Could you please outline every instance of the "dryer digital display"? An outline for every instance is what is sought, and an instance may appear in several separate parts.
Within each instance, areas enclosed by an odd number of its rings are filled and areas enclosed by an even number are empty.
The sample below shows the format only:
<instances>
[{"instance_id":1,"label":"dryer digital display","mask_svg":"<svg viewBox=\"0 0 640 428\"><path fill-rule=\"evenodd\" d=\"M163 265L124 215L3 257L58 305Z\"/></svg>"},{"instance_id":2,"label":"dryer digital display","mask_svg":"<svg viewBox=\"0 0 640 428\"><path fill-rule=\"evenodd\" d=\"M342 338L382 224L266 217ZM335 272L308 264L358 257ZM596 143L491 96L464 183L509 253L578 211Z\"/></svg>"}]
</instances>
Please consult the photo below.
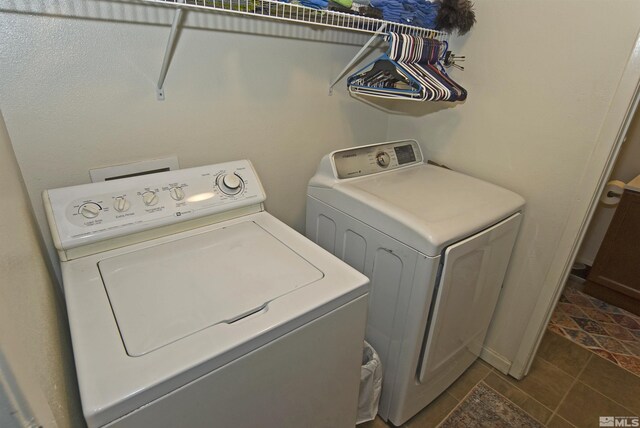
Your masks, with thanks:
<instances>
[{"instance_id":1,"label":"dryer digital display","mask_svg":"<svg viewBox=\"0 0 640 428\"><path fill-rule=\"evenodd\" d=\"M399 146L394 147L394 149L397 159L399 165L403 165L408 163L415 162L416 160L415 154L411 145L405 145Z\"/></svg>"}]
</instances>

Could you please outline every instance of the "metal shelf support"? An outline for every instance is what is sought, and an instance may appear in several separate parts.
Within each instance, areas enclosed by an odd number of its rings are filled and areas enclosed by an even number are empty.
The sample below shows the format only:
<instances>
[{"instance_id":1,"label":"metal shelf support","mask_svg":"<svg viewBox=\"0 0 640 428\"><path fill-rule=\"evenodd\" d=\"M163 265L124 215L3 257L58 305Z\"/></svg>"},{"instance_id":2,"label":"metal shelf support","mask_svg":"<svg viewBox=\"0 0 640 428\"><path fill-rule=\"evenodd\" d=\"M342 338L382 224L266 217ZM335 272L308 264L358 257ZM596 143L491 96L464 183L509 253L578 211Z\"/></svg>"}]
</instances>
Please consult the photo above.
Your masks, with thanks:
<instances>
[{"instance_id":1,"label":"metal shelf support","mask_svg":"<svg viewBox=\"0 0 640 428\"><path fill-rule=\"evenodd\" d=\"M160 102L165 99L164 89L163 87L170 63L173 49L178 32L178 28L182 17L183 8L177 8L174 17L169 37L167 44L159 78L156 90L157 98ZM180 0L180 4L184 2L184 0Z\"/></svg>"},{"instance_id":2,"label":"metal shelf support","mask_svg":"<svg viewBox=\"0 0 640 428\"><path fill-rule=\"evenodd\" d=\"M360 60L364 53L377 37L381 35L386 28L388 23L384 22L362 48L358 52L350 62L343 69L329 86L329 95L333 95L333 88L338 82L351 68L356 62Z\"/></svg>"},{"instance_id":3,"label":"metal shelf support","mask_svg":"<svg viewBox=\"0 0 640 428\"><path fill-rule=\"evenodd\" d=\"M408 34L441 40L445 40L448 36L445 32L351 14L329 10L318 10L297 4L287 3L276 0L129 0L153 5L175 7L176 11L171 28L156 90L157 100L165 100L165 95L163 87L173 53L184 9L188 10L229 14L274 20L307 24L314 26L334 28L364 33L373 34L371 38L330 85L329 94L331 94L334 86L355 63L360 59L371 44L382 32L387 31L403 34Z\"/></svg>"}]
</instances>

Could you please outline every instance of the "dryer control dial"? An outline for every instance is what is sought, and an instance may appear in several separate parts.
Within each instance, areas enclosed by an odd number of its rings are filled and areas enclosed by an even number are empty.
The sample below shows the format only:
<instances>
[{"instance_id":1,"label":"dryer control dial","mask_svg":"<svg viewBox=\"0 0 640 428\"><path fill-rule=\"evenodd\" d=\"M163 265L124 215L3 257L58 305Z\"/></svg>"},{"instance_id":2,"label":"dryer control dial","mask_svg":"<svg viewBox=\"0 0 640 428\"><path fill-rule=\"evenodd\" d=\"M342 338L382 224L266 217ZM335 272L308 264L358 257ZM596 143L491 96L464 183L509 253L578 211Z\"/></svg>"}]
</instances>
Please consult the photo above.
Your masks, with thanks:
<instances>
[{"instance_id":1,"label":"dryer control dial","mask_svg":"<svg viewBox=\"0 0 640 428\"><path fill-rule=\"evenodd\" d=\"M225 194L230 195L234 195L239 193L242 189L243 185L243 181L238 175L234 173L230 173L223 176L219 181L219 187Z\"/></svg>"},{"instance_id":2,"label":"dryer control dial","mask_svg":"<svg viewBox=\"0 0 640 428\"><path fill-rule=\"evenodd\" d=\"M376 154L376 162L379 166L383 168L387 168L389 166L390 162L390 157L388 153L383 151Z\"/></svg>"},{"instance_id":3,"label":"dryer control dial","mask_svg":"<svg viewBox=\"0 0 640 428\"><path fill-rule=\"evenodd\" d=\"M101 206L96 203L92 202L90 202L83 204L79 209L79 213L84 217L88 219L92 219L97 217L100 214L101 208L102 210Z\"/></svg>"},{"instance_id":4,"label":"dryer control dial","mask_svg":"<svg viewBox=\"0 0 640 428\"><path fill-rule=\"evenodd\" d=\"M151 191L147 191L142 194L142 198L145 205L148 206L152 206L156 205L159 201L159 197L158 196L155 192Z\"/></svg>"}]
</instances>

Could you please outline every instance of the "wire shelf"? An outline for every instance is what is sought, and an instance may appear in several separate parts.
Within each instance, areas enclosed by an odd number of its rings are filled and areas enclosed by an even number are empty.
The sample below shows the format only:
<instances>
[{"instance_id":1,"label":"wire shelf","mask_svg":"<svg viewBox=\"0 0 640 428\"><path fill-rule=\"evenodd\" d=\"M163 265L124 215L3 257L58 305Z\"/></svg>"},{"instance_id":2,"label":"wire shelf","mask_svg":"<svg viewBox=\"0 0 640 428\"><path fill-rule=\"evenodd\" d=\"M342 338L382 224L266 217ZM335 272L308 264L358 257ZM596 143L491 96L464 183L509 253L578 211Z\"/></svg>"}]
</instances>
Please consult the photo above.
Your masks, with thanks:
<instances>
[{"instance_id":1,"label":"wire shelf","mask_svg":"<svg viewBox=\"0 0 640 428\"><path fill-rule=\"evenodd\" d=\"M384 24L386 24L385 31L424 37L441 40L445 40L449 34L440 31L351 14L328 10L319 10L299 5L270 0L139 0L143 2L196 10L236 14L277 20L316 25L373 34Z\"/></svg>"}]
</instances>

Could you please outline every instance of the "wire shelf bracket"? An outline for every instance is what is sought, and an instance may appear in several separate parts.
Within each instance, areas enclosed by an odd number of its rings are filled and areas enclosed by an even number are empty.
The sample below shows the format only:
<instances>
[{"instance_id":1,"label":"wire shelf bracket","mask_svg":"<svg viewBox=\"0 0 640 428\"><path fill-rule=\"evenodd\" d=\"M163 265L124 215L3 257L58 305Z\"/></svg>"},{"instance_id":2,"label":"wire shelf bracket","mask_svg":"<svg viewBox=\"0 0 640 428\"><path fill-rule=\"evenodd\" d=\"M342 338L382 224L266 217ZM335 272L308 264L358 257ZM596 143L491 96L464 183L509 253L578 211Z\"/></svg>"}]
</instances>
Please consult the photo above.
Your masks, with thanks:
<instances>
[{"instance_id":1,"label":"wire shelf bracket","mask_svg":"<svg viewBox=\"0 0 640 428\"><path fill-rule=\"evenodd\" d=\"M334 86L363 54L375 39L384 31L406 34L441 40L447 39L447 33L440 31L341 12L329 10L319 10L292 3L285 3L275 0L133 0L133 1L161 6L175 7L176 11L171 28L156 90L157 100L165 100L164 84L176 42L184 10L189 10L229 14L327 27L364 33L373 34L372 38L367 42L340 74L330 85L329 91L331 95Z\"/></svg>"},{"instance_id":2,"label":"wire shelf bracket","mask_svg":"<svg viewBox=\"0 0 640 428\"><path fill-rule=\"evenodd\" d=\"M381 35L387 26L387 22L384 22L373 35L365 44L356 54L353 59L349 62L333 81L329 87L329 95L333 95L333 88L340 80L350 69L356 62L360 60L364 53L377 37Z\"/></svg>"},{"instance_id":3,"label":"wire shelf bracket","mask_svg":"<svg viewBox=\"0 0 640 428\"><path fill-rule=\"evenodd\" d=\"M179 24L182 17L182 8L177 8L175 13L170 32L169 39L168 39L164 57L157 86L156 91L157 98L160 102L165 99L164 84L171 59L173 49L177 37ZM180 0L180 2L184 2L184 0Z\"/></svg>"}]
</instances>

